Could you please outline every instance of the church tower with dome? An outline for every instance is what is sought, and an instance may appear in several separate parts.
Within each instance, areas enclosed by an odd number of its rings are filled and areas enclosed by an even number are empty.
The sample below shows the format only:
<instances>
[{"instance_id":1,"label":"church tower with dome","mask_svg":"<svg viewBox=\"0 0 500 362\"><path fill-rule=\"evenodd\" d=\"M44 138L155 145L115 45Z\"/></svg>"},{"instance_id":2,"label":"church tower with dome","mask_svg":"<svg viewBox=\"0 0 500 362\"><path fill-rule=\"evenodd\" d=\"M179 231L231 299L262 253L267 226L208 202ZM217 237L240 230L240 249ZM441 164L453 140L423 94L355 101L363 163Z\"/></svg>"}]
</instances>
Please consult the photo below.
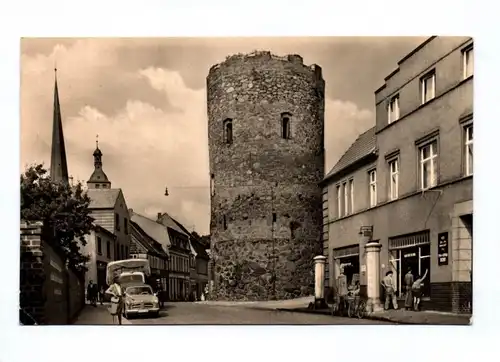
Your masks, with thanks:
<instances>
[{"instance_id":1,"label":"church tower with dome","mask_svg":"<svg viewBox=\"0 0 500 362\"><path fill-rule=\"evenodd\" d=\"M87 182L88 189L111 189L111 183L108 179L107 175L104 172L102 168L102 158L103 154L99 148L98 144L98 140L96 140L96 148L93 154L94 160L94 170L90 178Z\"/></svg>"}]
</instances>

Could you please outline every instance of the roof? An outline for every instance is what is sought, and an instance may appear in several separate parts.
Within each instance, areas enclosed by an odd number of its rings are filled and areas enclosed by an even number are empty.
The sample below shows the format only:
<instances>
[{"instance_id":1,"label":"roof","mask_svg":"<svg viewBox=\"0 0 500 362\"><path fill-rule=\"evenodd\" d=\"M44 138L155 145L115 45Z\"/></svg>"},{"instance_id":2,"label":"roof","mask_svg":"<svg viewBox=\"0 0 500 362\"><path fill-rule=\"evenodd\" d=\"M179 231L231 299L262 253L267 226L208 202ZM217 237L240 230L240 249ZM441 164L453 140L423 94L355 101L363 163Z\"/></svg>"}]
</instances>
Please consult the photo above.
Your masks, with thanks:
<instances>
[{"instance_id":1,"label":"roof","mask_svg":"<svg viewBox=\"0 0 500 362\"><path fill-rule=\"evenodd\" d=\"M107 176L102 169L103 168L95 168L92 174L87 182L92 183L110 183L108 178Z\"/></svg>"},{"instance_id":2,"label":"roof","mask_svg":"<svg viewBox=\"0 0 500 362\"><path fill-rule=\"evenodd\" d=\"M159 223L144 216L131 211L130 216L131 221L137 224L142 230L145 233L152 239L158 242L162 247L165 252L170 248L171 244L170 238L166 227Z\"/></svg>"},{"instance_id":3,"label":"roof","mask_svg":"<svg viewBox=\"0 0 500 362\"><path fill-rule=\"evenodd\" d=\"M166 213L162 213L164 214L161 214L161 221L163 225L176 231L190 238L190 234L184 227L180 226L181 224L175 221L171 216Z\"/></svg>"},{"instance_id":4,"label":"roof","mask_svg":"<svg viewBox=\"0 0 500 362\"><path fill-rule=\"evenodd\" d=\"M328 179L337 174L344 169L365 157L374 152L376 147L376 141L375 128L374 126L360 135L347 150L344 154L336 164L325 177L324 180Z\"/></svg>"},{"instance_id":5,"label":"roof","mask_svg":"<svg viewBox=\"0 0 500 362\"><path fill-rule=\"evenodd\" d=\"M192 252L195 256L199 256L204 258L209 259L209 257L205 249L201 243L201 242L197 240L198 239L191 234L181 223L176 220L172 218L173 221L181 228L187 233L189 234L189 239Z\"/></svg>"},{"instance_id":6,"label":"roof","mask_svg":"<svg viewBox=\"0 0 500 362\"><path fill-rule=\"evenodd\" d=\"M139 234L145 234L146 238L142 237L139 238L135 237L133 238L147 249L147 252L150 252L164 256L169 256L168 249L164 250L161 244L155 240L150 237L136 222L131 221L131 225L133 226L132 233L135 229ZM137 248L134 241L131 245L130 252L134 251L137 252Z\"/></svg>"},{"instance_id":7,"label":"roof","mask_svg":"<svg viewBox=\"0 0 500 362\"><path fill-rule=\"evenodd\" d=\"M114 208L117 200L121 192L121 189L88 189L87 194L91 200L89 207L91 209L101 209Z\"/></svg>"}]
</instances>

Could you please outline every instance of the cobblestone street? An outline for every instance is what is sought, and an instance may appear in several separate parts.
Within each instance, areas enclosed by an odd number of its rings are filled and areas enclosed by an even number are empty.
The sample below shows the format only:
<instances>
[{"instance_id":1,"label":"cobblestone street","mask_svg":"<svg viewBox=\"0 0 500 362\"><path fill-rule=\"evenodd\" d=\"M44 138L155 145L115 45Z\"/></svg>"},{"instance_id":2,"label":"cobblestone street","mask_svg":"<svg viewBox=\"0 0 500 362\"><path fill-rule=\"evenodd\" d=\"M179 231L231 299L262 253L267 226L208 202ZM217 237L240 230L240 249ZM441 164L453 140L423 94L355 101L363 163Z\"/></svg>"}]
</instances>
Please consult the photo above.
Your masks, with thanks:
<instances>
[{"instance_id":1,"label":"cobblestone street","mask_svg":"<svg viewBox=\"0 0 500 362\"><path fill-rule=\"evenodd\" d=\"M217 324L221 325L228 324L232 325L245 324L283 325L290 324L309 325L313 324L330 325L351 324L349 325L386 324L392 324L387 322L364 319L342 318L323 315L291 312L285 311L263 310L252 308L233 306L226 306L208 305L192 303L168 303L160 313L158 318L147 317L141 318L136 317L129 320L123 318L123 324L144 325L152 324L157 325L190 325L202 324L206 325ZM112 319L106 309L106 306L99 306L96 308L86 306L81 315L75 324L112 324Z\"/></svg>"}]
</instances>

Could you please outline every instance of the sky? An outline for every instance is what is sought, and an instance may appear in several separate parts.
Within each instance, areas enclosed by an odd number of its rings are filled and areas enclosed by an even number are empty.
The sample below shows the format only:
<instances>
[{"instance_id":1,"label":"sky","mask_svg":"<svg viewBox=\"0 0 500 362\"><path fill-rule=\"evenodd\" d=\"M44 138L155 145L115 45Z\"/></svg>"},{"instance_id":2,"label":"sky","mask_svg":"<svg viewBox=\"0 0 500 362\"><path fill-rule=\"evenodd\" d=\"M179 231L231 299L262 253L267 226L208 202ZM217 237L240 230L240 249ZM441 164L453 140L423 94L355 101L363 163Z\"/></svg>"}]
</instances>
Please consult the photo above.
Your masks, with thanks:
<instances>
[{"instance_id":1,"label":"sky","mask_svg":"<svg viewBox=\"0 0 500 362\"><path fill-rule=\"evenodd\" d=\"M57 76L69 173L76 180L87 182L93 170L93 154L97 134L103 157L103 169L112 183L112 188L122 188L128 207L137 212L154 218L158 212L167 212L190 229L202 234L209 233L210 208L206 96L206 77L211 66L224 60L227 55L268 49L276 55L300 54L306 64L317 64L322 67L326 84L325 117L325 172L331 169L357 136L375 124L374 91L382 85L385 77L397 67L397 62L423 41L426 37L305 37L300 38L69 38L22 38L21 43L21 135L20 172L33 163L43 163L50 168L50 159L55 65L58 69ZM163 195L167 186L170 196Z\"/></svg>"}]
</instances>

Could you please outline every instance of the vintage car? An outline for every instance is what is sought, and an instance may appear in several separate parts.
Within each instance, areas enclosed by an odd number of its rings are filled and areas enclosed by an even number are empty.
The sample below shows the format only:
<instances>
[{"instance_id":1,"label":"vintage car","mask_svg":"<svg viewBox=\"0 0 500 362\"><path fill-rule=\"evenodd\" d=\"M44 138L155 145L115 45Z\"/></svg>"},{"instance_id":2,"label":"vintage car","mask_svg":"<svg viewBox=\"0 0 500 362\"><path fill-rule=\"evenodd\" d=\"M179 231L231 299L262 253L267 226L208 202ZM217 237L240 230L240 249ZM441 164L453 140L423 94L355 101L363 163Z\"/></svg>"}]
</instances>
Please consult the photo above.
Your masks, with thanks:
<instances>
[{"instance_id":1,"label":"vintage car","mask_svg":"<svg viewBox=\"0 0 500 362\"><path fill-rule=\"evenodd\" d=\"M131 316L153 315L154 317L158 317L159 313L159 301L150 285L142 283L127 283L122 285L124 292L124 304L123 313L124 317L128 319Z\"/></svg>"}]
</instances>

